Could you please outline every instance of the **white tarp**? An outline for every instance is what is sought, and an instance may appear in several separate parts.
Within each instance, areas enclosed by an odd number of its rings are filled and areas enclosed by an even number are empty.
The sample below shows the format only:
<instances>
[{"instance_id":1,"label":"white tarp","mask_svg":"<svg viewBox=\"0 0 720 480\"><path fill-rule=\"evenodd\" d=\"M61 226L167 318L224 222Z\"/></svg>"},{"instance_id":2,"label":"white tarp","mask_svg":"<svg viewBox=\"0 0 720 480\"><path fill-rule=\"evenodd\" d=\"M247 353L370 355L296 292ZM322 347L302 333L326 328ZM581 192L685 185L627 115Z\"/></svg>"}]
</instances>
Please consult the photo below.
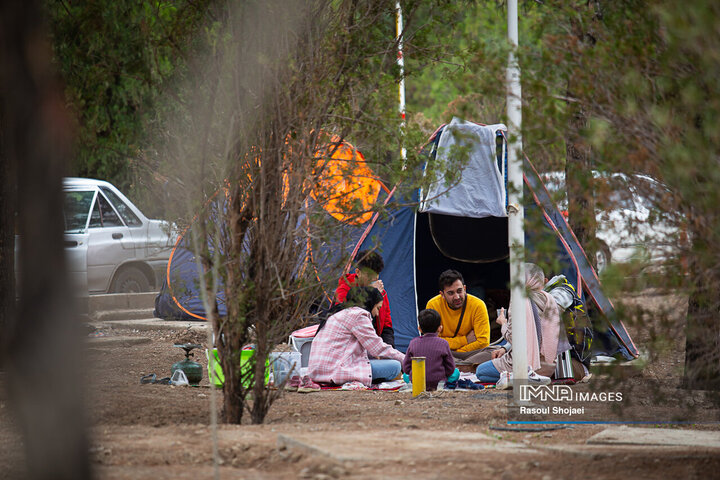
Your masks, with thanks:
<instances>
[{"instance_id":1,"label":"white tarp","mask_svg":"<svg viewBox=\"0 0 720 480\"><path fill-rule=\"evenodd\" d=\"M453 154L458 151L458 147L469 148L469 159L463 167L461 181L448 190L444 180L437 181L422 196L420 211L447 215L478 218L491 217L506 217L506 193L503 175L498 168L496 152L496 135L499 130L506 131L506 126L501 124L482 126L455 118L441 132L435 161L447 164Z\"/></svg>"}]
</instances>

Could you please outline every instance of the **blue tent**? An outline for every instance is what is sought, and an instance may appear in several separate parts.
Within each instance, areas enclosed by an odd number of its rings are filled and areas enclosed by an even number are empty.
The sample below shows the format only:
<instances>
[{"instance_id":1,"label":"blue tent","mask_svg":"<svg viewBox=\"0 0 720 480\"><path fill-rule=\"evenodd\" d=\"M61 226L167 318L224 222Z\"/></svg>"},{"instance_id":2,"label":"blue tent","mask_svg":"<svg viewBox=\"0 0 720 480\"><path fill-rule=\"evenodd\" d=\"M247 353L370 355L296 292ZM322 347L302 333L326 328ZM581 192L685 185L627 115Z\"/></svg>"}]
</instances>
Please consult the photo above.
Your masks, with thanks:
<instances>
[{"instance_id":1,"label":"blue tent","mask_svg":"<svg viewBox=\"0 0 720 480\"><path fill-rule=\"evenodd\" d=\"M489 311L509 305L508 221L506 213L506 145L504 125L479 125L455 120L434 133L427 147L430 161L449 161L456 146L464 146L469 152L469 160L462 170L462 179L457 185L448 187L442 181L430 187L427 192L417 191L407 204L419 204L419 208L405 207L396 209L385 219L376 222L354 251L376 247L381 250L386 264L381 275L389 298L397 348L405 350L411 339L418 335L416 320L418 311L424 308L427 301L438 293L437 278L442 271L452 268L462 272L469 292L486 301ZM565 218L558 210L529 159L524 158L525 210L528 225L543 225L538 229L526 229L526 247L530 250L541 241L554 243L556 257L563 268L554 274L562 273L582 296L589 309L596 335L595 352L630 360L638 356L638 351L624 326L618 318L610 301L603 293L596 274Z\"/></svg>"},{"instance_id":2,"label":"blue tent","mask_svg":"<svg viewBox=\"0 0 720 480\"><path fill-rule=\"evenodd\" d=\"M412 338L418 335L416 319L428 300L438 293L437 278L442 271L452 268L462 272L469 292L485 300L489 311L509 304L509 258L506 207L506 128L502 125L484 126L455 119L434 133L426 147L430 161L443 162L454 161L454 152L461 150L469 154L468 162L462 167L461 181L454 185L437 182L425 191L417 190L409 198L397 199L392 192L386 197L387 213L381 217L378 213L364 225L348 227L352 256L362 249L378 248L384 258L385 268L381 274L389 299L397 349L404 351ZM600 353L629 360L638 357L638 351L624 326L617 317L611 303L603 293L596 274L565 219L556 207L529 159L525 158L524 173L527 224L543 227L526 229L526 245L529 251L541 242L555 244L555 255L562 267L561 272L584 298L596 331L595 349ZM203 318L204 312L197 294L194 301L177 304L166 281L156 301L156 316L163 318ZM168 267L168 280L176 273L187 288L196 272L191 252L175 253Z\"/></svg>"}]
</instances>

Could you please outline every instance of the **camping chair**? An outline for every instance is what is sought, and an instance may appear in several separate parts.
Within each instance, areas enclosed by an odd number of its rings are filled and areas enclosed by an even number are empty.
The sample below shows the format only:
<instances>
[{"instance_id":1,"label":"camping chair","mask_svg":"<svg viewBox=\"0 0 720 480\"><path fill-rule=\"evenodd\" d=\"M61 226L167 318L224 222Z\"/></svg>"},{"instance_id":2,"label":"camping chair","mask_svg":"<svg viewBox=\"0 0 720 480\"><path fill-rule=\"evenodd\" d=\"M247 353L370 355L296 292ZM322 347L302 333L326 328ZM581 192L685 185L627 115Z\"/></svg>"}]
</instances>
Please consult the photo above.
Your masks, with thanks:
<instances>
[{"instance_id":1,"label":"camping chair","mask_svg":"<svg viewBox=\"0 0 720 480\"><path fill-rule=\"evenodd\" d=\"M309 356L312 342L318 329L318 325L312 325L295 331L290 334L288 342L295 350L301 353L301 367L307 367L308 365Z\"/></svg>"}]
</instances>

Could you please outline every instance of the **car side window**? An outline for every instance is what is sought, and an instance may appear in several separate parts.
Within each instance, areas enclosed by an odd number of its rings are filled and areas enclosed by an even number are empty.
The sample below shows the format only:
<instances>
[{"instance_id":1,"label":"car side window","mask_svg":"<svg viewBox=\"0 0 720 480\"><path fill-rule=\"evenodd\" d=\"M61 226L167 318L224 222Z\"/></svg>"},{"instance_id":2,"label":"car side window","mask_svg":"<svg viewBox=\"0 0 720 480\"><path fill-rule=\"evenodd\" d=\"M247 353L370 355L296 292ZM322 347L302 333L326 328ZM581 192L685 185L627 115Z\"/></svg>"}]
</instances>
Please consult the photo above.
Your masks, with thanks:
<instances>
[{"instance_id":1,"label":"car side window","mask_svg":"<svg viewBox=\"0 0 720 480\"><path fill-rule=\"evenodd\" d=\"M88 215L94 195L94 191L67 191L65 193L63 206L65 222L65 231L71 233L76 233L84 231L87 223Z\"/></svg>"},{"instance_id":2,"label":"car side window","mask_svg":"<svg viewBox=\"0 0 720 480\"><path fill-rule=\"evenodd\" d=\"M105 227L122 226L124 225L121 220L115 212L109 202L105 199L103 195L97 195L97 198L91 214L90 227Z\"/></svg>"},{"instance_id":3,"label":"car side window","mask_svg":"<svg viewBox=\"0 0 720 480\"><path fill-rule=\"evenodd\" d=\"M105 187L100 187L103 192L115 207L122 218L129 227L137 227L142 225L142 221L138 218L128 205L124 202L111 190Z\"/></svg>"}]
</instances>

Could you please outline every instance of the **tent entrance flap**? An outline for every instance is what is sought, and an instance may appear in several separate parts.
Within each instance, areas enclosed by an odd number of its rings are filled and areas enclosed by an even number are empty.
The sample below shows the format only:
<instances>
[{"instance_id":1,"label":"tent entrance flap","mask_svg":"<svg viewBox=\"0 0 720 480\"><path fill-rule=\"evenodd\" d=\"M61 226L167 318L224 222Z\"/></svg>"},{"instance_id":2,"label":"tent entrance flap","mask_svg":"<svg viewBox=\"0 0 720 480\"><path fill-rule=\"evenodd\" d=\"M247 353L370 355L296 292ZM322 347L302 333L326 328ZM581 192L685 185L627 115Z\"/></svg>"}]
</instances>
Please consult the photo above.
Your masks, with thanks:
<instances>
[{"instance_id":1,"label":"tent entrance flap","mask_svg":"<svg viewBox=\"0 0 720 480\"><path fill-rule=\"evenodd\" d=\"M509 255L508 240L508 217L489 217L481 218L461 217L431 213L428 216L430 234L437 249L445 256L454 260L470 263L487 263L507 259Z\"/></svg>"},{"instance_id":2,"label":"tent entrance flap","mask_svg":"<svg viewBox=\"0 0 720 480\"><path fill-rule=\"evenodd\" d=\"M422 310L430 299L439 293L438 278L443 271L449 269L458 270L463 275L468 292L484 300L489 310L502 307L508 308L509 302L509 265L506 259L495 261L472 262L446 255L436 243L430 228L431 218L434 214L418 213L416 217L416 229L415 240L416 244L415 269L415 277L414 282L417 295L418 309ZM481 236L470 229L455 231L454 237L456 241L460 233L472 239ZM460 225L467 227L466 218L458 217L446 217L446 221L450 222L454 219ZM499 327L490 334L494 341L499 336ZM471 223L476 227L481 226L488 228L485 223ZM450 245L451 251L458 253L454 245ZM447 246L452 236L445 238ZM507 232L507 218L505 222L504 231ZM507 243L505 249L505 257L507 257ZM493 321L491 327L496 326ZM486 233L485 237L491 236Z\"/></svg>"}]
</instances>

